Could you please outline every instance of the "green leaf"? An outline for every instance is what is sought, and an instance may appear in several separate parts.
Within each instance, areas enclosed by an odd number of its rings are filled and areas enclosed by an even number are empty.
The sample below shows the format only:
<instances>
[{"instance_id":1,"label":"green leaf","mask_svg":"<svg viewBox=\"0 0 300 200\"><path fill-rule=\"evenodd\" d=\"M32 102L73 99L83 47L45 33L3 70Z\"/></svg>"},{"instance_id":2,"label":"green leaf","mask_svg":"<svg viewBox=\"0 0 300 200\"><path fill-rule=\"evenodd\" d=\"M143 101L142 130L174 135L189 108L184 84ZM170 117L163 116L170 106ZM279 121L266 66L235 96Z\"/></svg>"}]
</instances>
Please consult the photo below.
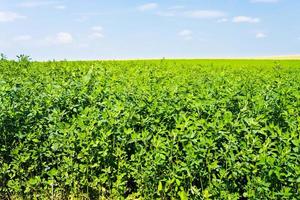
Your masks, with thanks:
<instances>
[{"instance_id":1,"label":"green leaf","mask_svg":"<svg viewBox=\"0 0 300 200\"><path fill-rule=\"evenodd\" d=\"M179 191L178 194L180 198L180 200L188 200L188 196L186 192L183 190L181 191Z\"/></svg>"},{"instance_id":2,"label":"green leaf","mask_svg":"<svg viewBox=\"0 0 300 200\"><path fill-rule=\"evenodd\" d=\"M157 190L159 194L163 189L163 186L161 181L159 181L158 187Z\"/></svg>"}]
</instances>

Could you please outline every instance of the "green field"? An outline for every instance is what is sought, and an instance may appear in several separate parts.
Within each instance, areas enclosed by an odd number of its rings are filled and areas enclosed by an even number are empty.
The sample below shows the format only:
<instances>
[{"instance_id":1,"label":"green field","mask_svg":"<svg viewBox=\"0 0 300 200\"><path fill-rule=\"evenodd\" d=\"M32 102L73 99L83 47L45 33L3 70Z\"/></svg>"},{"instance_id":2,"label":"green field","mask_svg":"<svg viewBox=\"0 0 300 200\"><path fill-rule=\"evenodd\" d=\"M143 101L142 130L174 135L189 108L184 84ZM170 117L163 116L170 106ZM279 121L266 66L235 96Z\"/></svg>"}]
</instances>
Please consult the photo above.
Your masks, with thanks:
<instances>
[{"instance_id":1,"label":"green field","mask_svg":"<svg viewBox=\"0 0 300 200\"><path fill-rule=\"evenodd\" d=\"M25 58L16 61L9 61L4 59L0 60L0 199L174 199L299 199L300 191L300 60L170 60L124 61L30 62Z\"/></svg>"}]
</instances>

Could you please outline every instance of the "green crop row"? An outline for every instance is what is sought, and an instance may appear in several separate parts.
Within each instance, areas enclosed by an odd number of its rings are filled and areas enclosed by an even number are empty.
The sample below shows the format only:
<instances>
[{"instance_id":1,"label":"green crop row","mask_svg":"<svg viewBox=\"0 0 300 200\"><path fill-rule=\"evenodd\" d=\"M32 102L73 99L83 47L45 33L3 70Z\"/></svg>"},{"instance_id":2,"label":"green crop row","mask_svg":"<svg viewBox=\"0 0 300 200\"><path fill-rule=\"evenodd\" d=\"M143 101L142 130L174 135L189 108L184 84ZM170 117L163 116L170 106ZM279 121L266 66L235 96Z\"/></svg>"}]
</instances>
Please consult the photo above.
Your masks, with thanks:
<instances>
[{"instance_id":1,"label":"green crop row","mask_svg":"<svg viewBox=\"0 0 300 200\"><path fill-rule=\"evenodd\" d=\"M3 58L0 62L0 199L195 199L300 199L300 61L287 61L223 60L155 60L144 61L30 62L27 57L21 56L18 61L9 61Z\"/></svg>"}]
</instances>

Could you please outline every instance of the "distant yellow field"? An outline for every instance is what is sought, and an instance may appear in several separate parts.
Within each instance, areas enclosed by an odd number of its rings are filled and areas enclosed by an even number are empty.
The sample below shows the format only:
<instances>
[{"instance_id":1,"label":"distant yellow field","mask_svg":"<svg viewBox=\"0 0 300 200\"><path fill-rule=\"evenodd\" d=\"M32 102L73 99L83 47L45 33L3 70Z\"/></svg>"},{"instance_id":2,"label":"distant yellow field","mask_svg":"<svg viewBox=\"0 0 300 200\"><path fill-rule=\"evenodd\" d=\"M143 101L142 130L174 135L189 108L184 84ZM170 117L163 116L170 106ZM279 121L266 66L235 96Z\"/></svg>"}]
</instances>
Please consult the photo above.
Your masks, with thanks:
<instances>
[{"instance_id":1,"label":"distant yellow field","mask_svg":"<svg viewBox=\"0 0 300 200\"><path fill-rule=\"evenodd\" d=\"M257 59L273 59L288 60L300 60L300 55L287 55L285 56L274 56L260 57L254 58Z\"/></svg>"},{"instance_id":2,"label":"distant yellow field","mask_svg":"<svg viewBox=\"0 0 300 200\"><path fill-rule=\"evenodd\" d=\"M300 60L300 55L285 55L281 56L266 56L248 57L178 57L166 58L169 60ZM113 59L116 60L159 60L163 58L133 58L131 59Z\"/></svg>"},{"instance_id":3,"label":"distant yellow field","mask_svg":"<svg viewBox=\"0 0 300 200\"><path fill-rule=\"evenodd\" d=\"M300 60L300 55L284 55L282 56L266 56L250 57L233 57L217 58L213 58L216 59L230 59L237 60L235 59L241 60L245 59L248 60L246 59L255 60Z\"/></svg>"}]
</instances>

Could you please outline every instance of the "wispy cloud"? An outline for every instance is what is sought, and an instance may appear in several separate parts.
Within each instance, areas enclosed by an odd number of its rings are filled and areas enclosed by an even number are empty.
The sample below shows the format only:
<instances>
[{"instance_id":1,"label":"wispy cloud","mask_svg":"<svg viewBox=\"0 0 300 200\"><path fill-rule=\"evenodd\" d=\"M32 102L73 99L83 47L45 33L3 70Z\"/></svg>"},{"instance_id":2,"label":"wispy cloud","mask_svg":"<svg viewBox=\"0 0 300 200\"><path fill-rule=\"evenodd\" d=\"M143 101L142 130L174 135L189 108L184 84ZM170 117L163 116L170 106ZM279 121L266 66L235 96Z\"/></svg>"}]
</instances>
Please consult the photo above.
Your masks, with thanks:
<instances>
[{"instance_id":1,"label":"wispy cloud","mask_svg":"<svg viewBox=\"0 0 300 200\"><path fill-rule=\"evenodd\" d=\"M192 31L188 29L183 29L185 30L180 30L182 31L178 32L178 36L182 37L184 40L189 40L193 39L192 35L193 37L193 32Z\"/></svg>"},{"instance_id":2,"label":"wispy cloud","mask_svg":"<svg viewBox=\"0 0 300 200\"><path fill-rule=\"evenodd\" d=\"M185 8L185 6L181 5L174 5L176 6L172 6L167 9L169 10L181 10Z\"/></svg>"},{"instance_id":3,"label":"wispy cloud","mask_svg":"<svg viewBox=\"0 0 300 200\"><path fill-rule=\"evenodd\" d=\"M25 19L26 17L17 13L8 11L0 11L0 22L12 22L19 19Z\"/></svg>"},{"instance_id":4,"label":"wispy cloud","mask_svg":"<svg viewBox=\"0 0 300 200\"><path fill-rule=\"evenodd\" d=\"M73 36L69 33L65 32L61 32L57 34L55 38L56 42L60 44L68 44L73 42Z\"/></svg>"},{"instance_id":5,"label":"wispy cloud","mask_svg":"<svg viewBox=\"0 0 300 200\"><path fill-rule=\"evenodd\" d=\"M168 9L168 10L157 12L158 17L159 16L168 17L181 17L193 19L225 19L225 18L227 14L224 12L216 10L190 10L172 9Z\"/></svg>"},{"instance_id":6,"label":"wispy cloud","mask_svg":"<svg viewBox=\"0 0 300 200\"><path fill-rule=\"evenodd\" d=\"M216 21L219 23L224 23L229 21L228 18L221 18Z\"/></svg>"},{"instance_id":7,"label":"wispy cloud","mask_svg":"<svg viewBox=\"0 0 300 200\"><path fill-rule=\"evenodd\" d=\"M99 39L104 37L104 35L102 33L98 32L94 32L90 34L89 37L89 38L94 39Z\"/></svg>"},{"instance_id":8,"label":"wispy cloud","mask_svg":"<svg viewBox=\"0 0 300 200\"><path fill-rule=\"evenodd\" d=\"M45 38L42 43L48 45L64 45L73 43L74 40L72 34L67 32L60 32L58 33L54 36L50 36Z\"/></svg>"},{"instance_id":9,"label":"wispy cloud","mask_svg":"<svg viewBox=\"0 0 300 200\"><path fill-rule=\"evenodd\" d=\"M235 23L259 23L261 21L260 18L257 18L245 16L237 16L235 17L234 17L232 21Z\"/></svg>"},{"instance_id":10,"label":"wispy cloud","mask_svg":"<svg viewBox=\"0 0 300 200\"><path fill-rule=\"evenodd\" d=\"M32 1L27 1L17 4L18 7L27 8L34 8L47 7L51 7L55 9L62 10L63 10L67 7L61 3L63 2L61 1L54 1L48 0L50 1L41 0L37 1L36 0Z\"/></svg>"},{"instance_id":11,"label":"wispy cloud","mask_svg":"<svg viewBox=\"0 0 300 200\"><path fill-rule=\"evenodd\" d=\"M256 38L259 39L265 38L268 36L266 34L262 32L258 32L257 34L256 32Z\"/></svg>"},{"instance_id":12,"label":"wispy cloud","mask_svg":"<svg viewBox=\"0 0 300 200\"><path fill-rule=\"evenodd\" d=\"M156 3L146 3L148 4L144 4L137 7L138 10L140 11L144 11L153 10L157 8L158 8L158 4Z\"/></svg>"},{"instance_id":13,"label":"wispy cloud","mask_svg":"<svg viewBox=\"0 0 300 200\"><path fill-rule=\"evenodd\" d=\"M21 42L28 41L32 40L32 36L30 35L18 35L20 36L15 36L13 39L13 41L17 42Z\"/></svg>"},{"instance_id":14,"label":"wispy cloud","mask_svg":"<svg viewBox=\"0 0 300 200\"><path fill-rule=\"evenodd\" d=\"M91 28L92 31L101 32L103 29L103 27L101 26L95 26Z\"/></svg>"},{"instance_id":15,"label":"wispy cloud","mask_svg":"<svg viewBox=\"0 0 300 200\"><path fill-rule=\"evenodd\" d=\"M216 10L194 10L192 11L186 11L184 14L184 16L191 18L200 19L210 19L221 18L227 15L224 12Z\"/></svg>"},{"instance_id":16,"label":"wispy cloud","mask_svg":"<svg viewBox=\"0 0 300 200\"><path fill-rule=\"evenodd\" d=\"M54 7L55 9L62 10L66 9L66 6L64 5L58 5Z\"/></svg>"},{"instance_id":17,"label":"wispy cloud","mask_svg":"<svg viewBox=\"0 0 300 200\"><path fill-rule=\"evenodd\" d=\"M86 12L82 13L74 13L75 16L76 14L75 19L78 22L84 22L90 19L90 18L95 17L107 15L107 13L99 12Z\"/></svg>"},{"instance_id":18,"label":"wispy cloud","mask_svg":"<svg viewBox=\"0 0 300 200\"><path fill-rule=\"evenodd\" d=\"M251 3L275 3L279 2L279 0L250 0Z\"/></svg>"},{"instance_id":19,"label":"wispy cloud","mask_svg":"<svg viewBox=\"0 0 300 200\"><path fill-rule=\"evenodd\" d=\"M44 6L54 5L59 3L61 2L55 1L45 1L39 0L41 1L27 1L20 3L17 5L18 7L29 8L34 8Z\"/></svg>"},{"instance_id":20,"label":"wispy cloud","mask_svg":"<svg viewBox=\"0 0 300 200\"><path fill-rule=\"evenodd\" d=\"M178 15L178 13L174 11L170 10L171 11L167 10L169 11L160 11L155 14L162 17L174 17Z\"/></svg>"},{"instance_id":21,"label":"wispy cloud","mask_svg":"<svg viewBox=\"0 0 300 200\"><path fill-rule=\"evenodd\" d=\"M101 26L95 26L91 28L92 33L89 35L89 38L92 39L99 39L104 38L103 29L103 27Z\"/></svg>"}]
</instances>

